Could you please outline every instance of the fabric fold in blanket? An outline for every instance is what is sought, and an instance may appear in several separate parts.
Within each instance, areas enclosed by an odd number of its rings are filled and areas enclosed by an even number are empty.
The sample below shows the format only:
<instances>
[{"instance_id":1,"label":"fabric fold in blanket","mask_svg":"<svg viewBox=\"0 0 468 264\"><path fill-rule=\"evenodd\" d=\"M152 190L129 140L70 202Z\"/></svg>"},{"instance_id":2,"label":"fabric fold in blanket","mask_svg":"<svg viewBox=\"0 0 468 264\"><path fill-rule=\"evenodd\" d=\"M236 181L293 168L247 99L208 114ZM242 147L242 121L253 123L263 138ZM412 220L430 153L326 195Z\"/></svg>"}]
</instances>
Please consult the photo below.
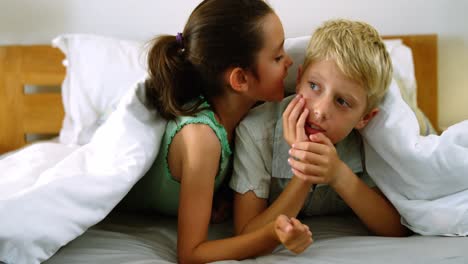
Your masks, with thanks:
<instances>
[{"instance_id":1,"label":"fabric fold in blanket","mask_svg":"<svg viewBox=\"0 0 468 264\"><path fill-rule=\"evenodd\" d=\"M155 111L148 110L144 103L144 83L139 83L123 97L116 110L97 131L89 143L67 154L65 158L56 160L57 164L46 164L50 168L39 170L30 170L25 174L39 174L39 176L17 175L23 177L29 177L30 181L22 181L21 189L12 194L6 181L0 180L0 260L9 263L39 263L49 258L62 246L79 236L90 227L102 220L127 193L149 168L157 154L166 123ZM15 158L19 160L27 155L28 147L1 160L0 163L11 160L2 174L13 176L18 169L10 162Z\"/></svg>"},{"instance_id":2,"label":"fabric fold in blanket","mask_svg":"<svg viewBox=\"0 0 468 264\"><path fill-rule=\"evenodd\" d=\"M415 232L424 235L468 236L468 121L461 122L450 127L440 135L420 136L418 122L410 107L404 102L395 83L392 83L389 91L380 107L380 112L362 132L366 156L365 161L367 170L377 185L402 215L402 223Z\"/></svg>"}]
</instances>

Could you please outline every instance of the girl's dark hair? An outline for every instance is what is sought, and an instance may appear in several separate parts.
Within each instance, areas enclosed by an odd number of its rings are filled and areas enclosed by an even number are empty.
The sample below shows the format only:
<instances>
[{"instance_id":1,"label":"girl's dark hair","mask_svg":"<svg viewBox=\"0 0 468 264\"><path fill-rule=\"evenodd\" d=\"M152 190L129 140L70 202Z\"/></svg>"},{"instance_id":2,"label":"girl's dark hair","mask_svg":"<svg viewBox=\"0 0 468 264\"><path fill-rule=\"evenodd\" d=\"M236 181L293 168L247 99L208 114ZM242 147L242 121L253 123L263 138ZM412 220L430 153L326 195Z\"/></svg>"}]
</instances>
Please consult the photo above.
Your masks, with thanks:
<instances>
[{"instance_id":1,"label":"girl's dark hair","mask_svg":"<svg viewBox=\"0 0 468 264\"><path fill-rule=\"evenodd\" d=\"M179 39L175 36L165 35L155 38L153 44L148 53L148 64L149 76L145 83L148 106L156 109L165 119L172 119L180 115L193 115L200 111L200 106L203 102L200 96L204 96L209 102L212 97L221 95L227 85L224 81L222 74L230 67L239 67L252 71L256 78L256 56L263 45L262 19L274 11L262 0L205 0L198 5L191 14Z\"/></svg>"}]
</instances>

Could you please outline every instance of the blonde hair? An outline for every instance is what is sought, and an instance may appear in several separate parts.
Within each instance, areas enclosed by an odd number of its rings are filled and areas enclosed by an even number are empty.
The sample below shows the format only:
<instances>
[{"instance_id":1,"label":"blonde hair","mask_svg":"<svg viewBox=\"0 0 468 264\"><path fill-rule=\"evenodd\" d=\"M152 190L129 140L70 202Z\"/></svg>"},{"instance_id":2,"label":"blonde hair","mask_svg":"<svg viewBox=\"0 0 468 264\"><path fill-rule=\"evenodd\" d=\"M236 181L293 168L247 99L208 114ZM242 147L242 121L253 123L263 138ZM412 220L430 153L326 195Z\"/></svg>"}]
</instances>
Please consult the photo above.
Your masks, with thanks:
<instances>
[{"instance_id":1,"label":"blonde hair","mask_svg":"<svg viewBox=\"0 0 468 264\"><path fill-rule=\"evenodd\" d=\"M378 106L385 94L391 81L393 71L390 56L386 50L382 39L376 29L364 22L353 21L341 19L327 21L315 31L307 47L305 59L303 65L304 70L311 64L322 60L333 59L344 75L353 80L363 85L367 92L367 102L366 113Z\"/></svg>"}]
</instances>

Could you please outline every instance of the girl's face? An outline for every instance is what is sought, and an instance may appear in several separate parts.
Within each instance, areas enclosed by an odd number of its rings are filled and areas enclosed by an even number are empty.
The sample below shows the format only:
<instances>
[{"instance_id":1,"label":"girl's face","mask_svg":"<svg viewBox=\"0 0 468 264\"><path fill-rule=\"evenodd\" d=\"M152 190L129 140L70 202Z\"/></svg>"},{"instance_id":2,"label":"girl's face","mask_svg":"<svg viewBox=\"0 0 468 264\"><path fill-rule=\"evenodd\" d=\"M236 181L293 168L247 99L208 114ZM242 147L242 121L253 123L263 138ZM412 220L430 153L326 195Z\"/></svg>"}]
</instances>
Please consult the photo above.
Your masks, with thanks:
<instances>
[{"instance_id":1,"label":"girl's face","mask_svg":"<svg viewBox=\"0 0 468 264\"><path fill-rule=\"evenodd\" d=\"M272 13L263 18L263 41L264 45L257 56L257 78L249 78L249 85L250 95L257 100L264 101L280 101L284 96L284 79L286 78L288 69L292 64L292 59L284 52L284 31L281 22L276 14Z\"/></svg>"},{"instance_id":2,"label":"girl's face","mask_svg":"<svg viewBox=\"0 0 468 264\"><path fill-rule=\"evenodd\" d=\"M328 137L334 144L340 141L350 133L353 128L360 129L366 125L379 110L374 109L369 113L365 114L367 102L367 95L366 91L362 85L344 75L333 60L322 60L311 64L305 69L300 69L296 90L305 100L305 106L309 111L309 115L306 121L305 127L305 131L307 135L318 133L322 133Z\"/></svg>"}]
</instances>

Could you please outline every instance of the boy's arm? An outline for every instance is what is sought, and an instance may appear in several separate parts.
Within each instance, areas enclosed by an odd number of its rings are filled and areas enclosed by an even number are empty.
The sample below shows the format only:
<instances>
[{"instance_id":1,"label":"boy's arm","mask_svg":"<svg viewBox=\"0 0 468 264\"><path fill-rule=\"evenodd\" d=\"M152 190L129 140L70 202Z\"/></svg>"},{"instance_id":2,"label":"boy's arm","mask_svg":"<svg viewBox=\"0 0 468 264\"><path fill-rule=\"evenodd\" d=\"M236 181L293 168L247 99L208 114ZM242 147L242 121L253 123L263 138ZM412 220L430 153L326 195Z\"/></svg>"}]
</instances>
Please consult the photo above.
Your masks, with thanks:
<instances>
[{"instance_id":1,"label":"boy's arm","mask_svg":"<svg viewBox=\"0 0 468 264\"><path fill-rule=\"evenodd\" d=\"M268 208L267 196L268 198L271 179L271 175L266 168L271 167L271 154L272 143L264 138L257 129L256 122L249 123L244 120L236 129L236 133L234 159L234 169L230 185L235 190L234 201L234 225L236 234L247 233L257 229L274 220L281 214L285 214L289 217L295 217L301 209L310 189L311 184L298 178L293 178L285 189L271 206ZM262 123L270 123L271 116L262 117Z\"/></svg>"},{"instance_id":2,"label":"boy's arm","mask_svg":"<svg viewBox=\"0 0 468 264\"><path fill-rule=\"evenodd\" d=\"M396 237L408 235L408 230L400 223L400 216L398 212L395 208L377 188L371 188L362 181L357 175L352 172L350 168L345 165L346 172L342 179L336 182L331 186L352 209L365 225L375 234L383 236L396 236Z\"/></svg>"},{"instance_id":3,"label":"boy's arm","mask_svg":"<svg viewBox=\"0 0 468 264\"><path fill-rule=\"evenodd\" d=\"M351 208L366 226L375 234L383 236L404 236L408 235L408 230L400 223L400 215L393 205L388 200L378 188L371 188L364 183L357 175L352 172L350 168L346 167L348 175L341 180L336 182L332 187Z\"/></svg>"},{"instance_id":4,"label":"boy's arm","mask_svg":"<svg viewBox=\"0 0 468 264\"><path fill-rule=\"evenodd\" d=\"M400 222L400 215L393 205L387 200L381 192L373 189L368 186L356 175L352 171L344 162L340 160L332 143L322 134L317 134L310 137L313 142L305 142L295 143L291 155L297 159L290 159L290 163L295 174L298 177L315 184L319 183L328 184L333 188L371 231L378 235L387 236L404 236L408 234L408 230Z\"/></svg>"}]
</instances>

